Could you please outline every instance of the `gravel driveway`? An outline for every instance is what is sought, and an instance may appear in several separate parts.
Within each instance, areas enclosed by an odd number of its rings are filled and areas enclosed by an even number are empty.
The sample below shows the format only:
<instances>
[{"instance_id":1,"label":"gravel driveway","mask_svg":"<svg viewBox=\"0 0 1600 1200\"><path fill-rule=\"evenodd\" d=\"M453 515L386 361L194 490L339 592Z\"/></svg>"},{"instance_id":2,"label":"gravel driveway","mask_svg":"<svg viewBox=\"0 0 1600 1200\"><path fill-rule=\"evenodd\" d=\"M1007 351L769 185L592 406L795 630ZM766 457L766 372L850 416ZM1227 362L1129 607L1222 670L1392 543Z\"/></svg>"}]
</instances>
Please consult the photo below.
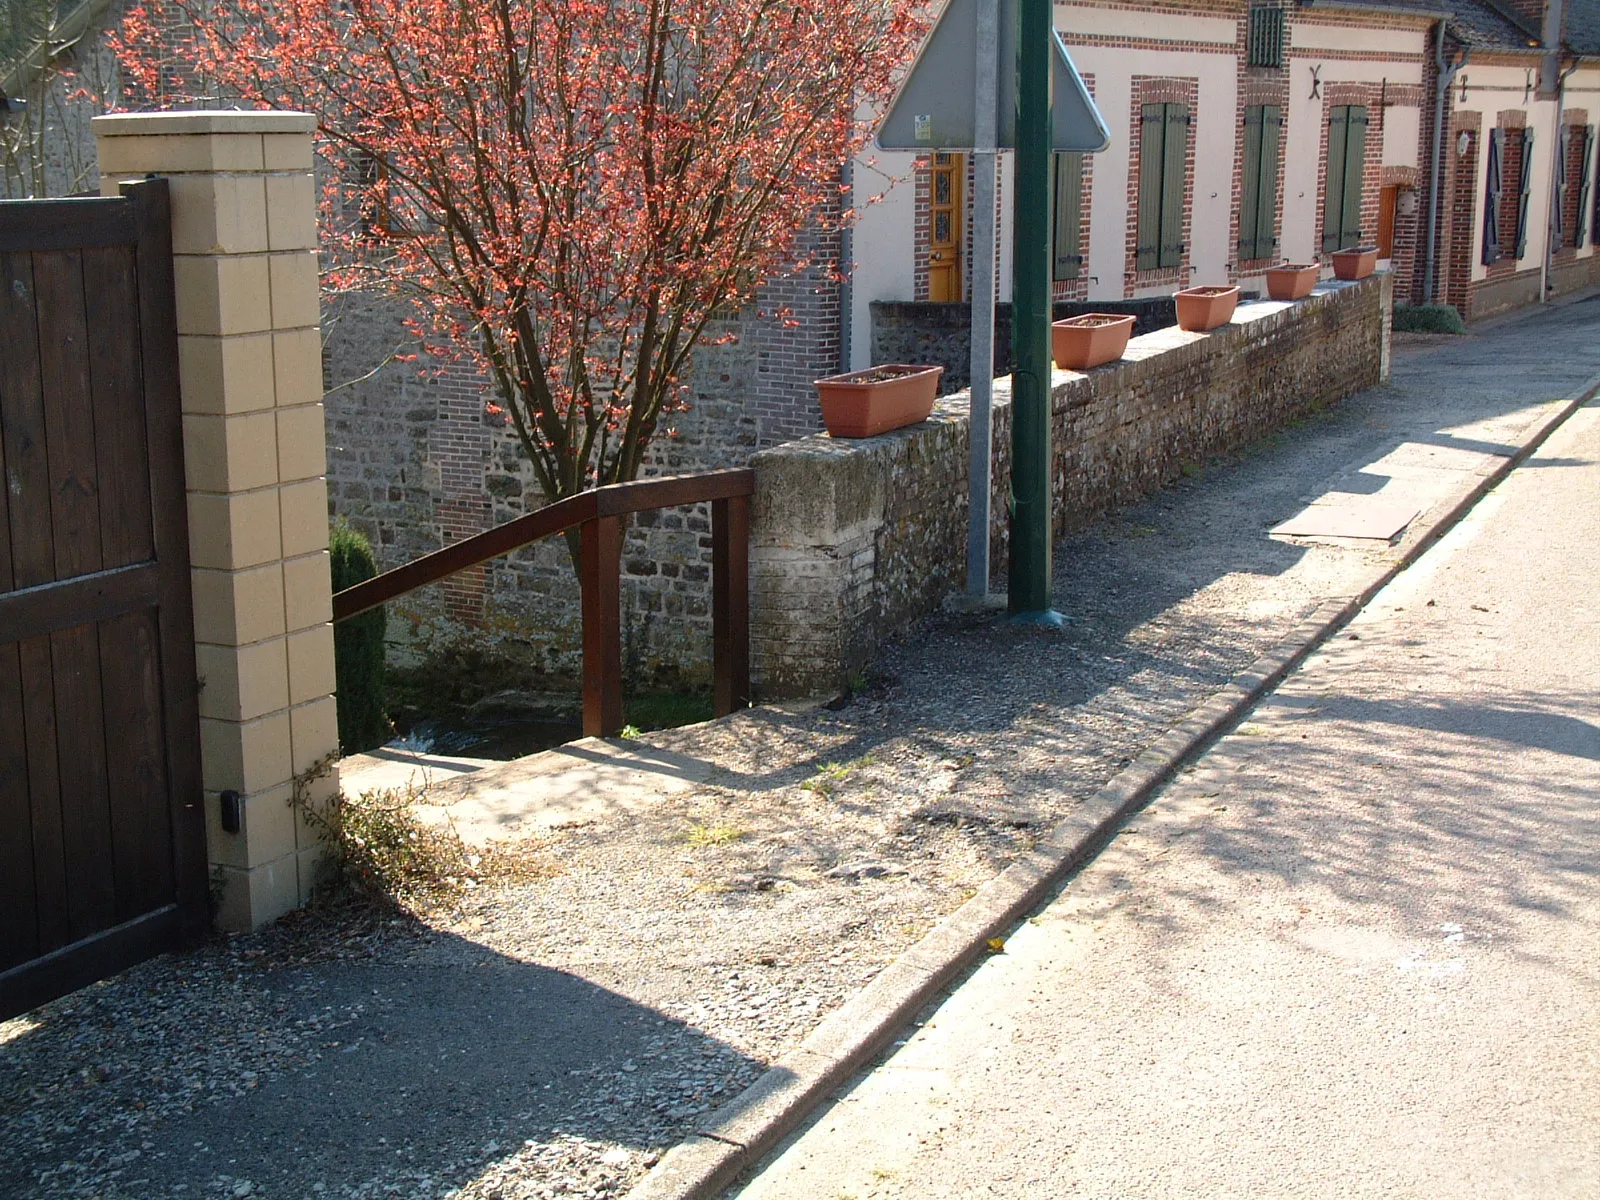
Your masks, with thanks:
<instances>
[{"instance_id":1,"label":"gravel driveway","mask_svg":"<svg viewBox=\"0 0 1600 1200\"><path fill-rule=\"evenodd\" d=\"M887 651L868 690L840 709L753 710L711 725L648 736L650 743L703 756L716 766L707 784L663 802L650 816L559 829L544 848L561 869L534 884L476 893L460 908L419 925L342 912L299 914L272 929L156 960L0 1027L0 1195L22 1197L519 1197L620 1195L706 1110L725 1101L1044 830L1330 595L1347 593L1397 548L1295 544L1269 539L1264 530L1403 442L1478 420L1483 440L1532 420L1528 405L1565 393L1600 366L1592 302L1541 317L1572 362L1509 330L1418 353L1396 370L1399 386L1374 389L1199 474L1057 547L1056 605L1076 619L1060 634L1011 627L993 618L936 615ZM1441 388L1441 377L1476 355L1507 370L1476 390ZM1518 370L1518 346L1545 371Z\"/></svg>"}]
</instances>

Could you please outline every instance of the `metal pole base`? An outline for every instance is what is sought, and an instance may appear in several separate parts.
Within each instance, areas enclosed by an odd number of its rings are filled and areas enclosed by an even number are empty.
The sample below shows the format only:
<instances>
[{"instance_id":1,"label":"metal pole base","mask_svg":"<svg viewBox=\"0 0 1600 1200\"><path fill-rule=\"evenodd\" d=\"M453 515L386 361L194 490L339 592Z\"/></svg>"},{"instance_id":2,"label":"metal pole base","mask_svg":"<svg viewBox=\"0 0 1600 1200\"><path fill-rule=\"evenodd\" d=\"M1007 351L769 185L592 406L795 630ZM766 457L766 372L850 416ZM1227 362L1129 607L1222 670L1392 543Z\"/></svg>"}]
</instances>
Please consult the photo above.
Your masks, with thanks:
<instances>
[{"instance_id":1,"label":"metal pole base","mask_svg":"<svg viewBox=\"0 0 1600 1200\"><path fill-rule=\"evenodd\" d=\"M1012 613L1007 618L1009 624L1046 629L1060 629L1072 622L1072 619L1053 609Z\"/></svg>"}]
</instances>

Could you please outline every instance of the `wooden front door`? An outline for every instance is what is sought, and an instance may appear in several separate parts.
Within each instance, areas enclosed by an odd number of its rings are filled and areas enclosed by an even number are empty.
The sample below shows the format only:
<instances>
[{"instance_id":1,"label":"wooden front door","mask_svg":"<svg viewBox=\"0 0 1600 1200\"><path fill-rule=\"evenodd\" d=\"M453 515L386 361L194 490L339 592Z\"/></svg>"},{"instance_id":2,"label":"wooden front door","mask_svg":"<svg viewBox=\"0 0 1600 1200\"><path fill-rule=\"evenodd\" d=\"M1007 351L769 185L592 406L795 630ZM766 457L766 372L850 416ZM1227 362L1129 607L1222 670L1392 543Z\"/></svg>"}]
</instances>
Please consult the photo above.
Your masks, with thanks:
<instances>
[{"instance_id":1,"label":"wooden front door","mask_svg":"<svg viewBox=\"0 0 1600 1200\"><path fill-rule=\"evenodd\" d=\"M1395 221L1399 191L1399 186L1386 186L1381 189L1379 206L1377 235L1378 257L1382 259L1390 259L1393 255Z\"/></svg>"},{"instance_id":2,"label":"wooden front door","mask_svg":"<svg viewBox=\"0 0 1600 1200\"><path fill-rule=\"evenodd\" d=\"M964 297L961 271L965 158L959 154L936 153L931 168L930 195L930 237L928 271L930 300L937 302L959 301Z\"/></svg>"},{"instance_id":3,"label":"wooden front door","mask_svg":"<svg viewBox=\"0 0 1600 1200\"><path fill-rule=\"evenodd\" d=\"M125 186L123 198L0 202L0 467L0 749L0 1019L160 951L208 920L197 702L167 184L158 180Z\"/></svg>"}]
</instances>

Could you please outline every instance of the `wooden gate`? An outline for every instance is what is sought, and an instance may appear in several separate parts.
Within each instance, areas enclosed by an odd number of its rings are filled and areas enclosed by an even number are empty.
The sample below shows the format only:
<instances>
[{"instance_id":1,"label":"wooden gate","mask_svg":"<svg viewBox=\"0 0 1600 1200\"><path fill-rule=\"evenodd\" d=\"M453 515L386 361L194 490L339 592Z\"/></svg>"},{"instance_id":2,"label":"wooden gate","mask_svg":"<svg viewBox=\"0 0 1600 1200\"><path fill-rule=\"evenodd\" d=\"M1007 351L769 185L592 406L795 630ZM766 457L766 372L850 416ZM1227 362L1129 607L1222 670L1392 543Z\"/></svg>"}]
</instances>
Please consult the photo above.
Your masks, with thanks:
<instances>
[{"instance_id":1,"label":"wooden gate","mask_svg":"<svg viewBox=\"0 0 1600 1200\"><path fill-rule=\"evenodd\" d=\"M0 646L0 1019L160 951L205 924L207 893L168 192L165 180L125 185L123 197L0 202Z\"/></svg>"}]
</instances>

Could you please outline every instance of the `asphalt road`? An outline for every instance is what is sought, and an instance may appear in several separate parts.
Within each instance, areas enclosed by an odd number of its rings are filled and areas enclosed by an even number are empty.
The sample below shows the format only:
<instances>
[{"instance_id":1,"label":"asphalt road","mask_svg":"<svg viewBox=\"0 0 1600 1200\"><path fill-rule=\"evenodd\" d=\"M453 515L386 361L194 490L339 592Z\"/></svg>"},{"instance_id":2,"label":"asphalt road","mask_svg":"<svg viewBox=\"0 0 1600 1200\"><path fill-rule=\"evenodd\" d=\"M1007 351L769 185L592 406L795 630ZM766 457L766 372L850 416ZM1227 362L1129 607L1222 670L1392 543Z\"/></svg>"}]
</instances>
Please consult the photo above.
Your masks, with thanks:
<instances>
[{"instance_id":1,"label":"asphalt road","mask_svg":"<svg viewBox=\"0 0 1600 1200\"><path fill-rule=\"evenodd\" d=\"M744 1200L865 1200L869 1197L1263 1197L1594 1198L1600 1194L1600 408L1577 413L1472 514L1145 811L1045 909L944 1001L883 1065L859 1079L736 1193Z\"/></svg>"}]
</instances>

